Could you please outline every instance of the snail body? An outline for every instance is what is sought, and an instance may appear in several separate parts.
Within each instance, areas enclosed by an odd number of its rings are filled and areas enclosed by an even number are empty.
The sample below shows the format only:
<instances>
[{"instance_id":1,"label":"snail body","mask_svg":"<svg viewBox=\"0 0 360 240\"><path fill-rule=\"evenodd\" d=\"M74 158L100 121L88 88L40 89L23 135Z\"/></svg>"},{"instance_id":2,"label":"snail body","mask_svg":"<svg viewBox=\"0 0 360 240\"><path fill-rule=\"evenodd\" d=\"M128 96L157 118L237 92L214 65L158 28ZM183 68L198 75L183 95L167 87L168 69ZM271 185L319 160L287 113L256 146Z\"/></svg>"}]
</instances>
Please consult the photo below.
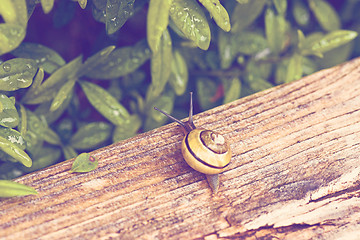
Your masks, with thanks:
<instances>
[{"instance_id":1,"label":"snail body","mask_svg":"<svg viewBox=\"0 0 360 240\"><path fill-rule=\"evenodd\" d=\"M186 134L182 142L181 149L184 159L190 167L199 172L206 174L206 176L210 186L214 192L217 192L219 183L219 173L223 172L230 162L231 156L231 151L228 142L224 136L214 131L195 127L192 116L193 114L192 93L190 93L190 104L189 119L187 122L183 122L155 107L155 110L159 111L182 126Z\"/></svg>"}]
</instances>

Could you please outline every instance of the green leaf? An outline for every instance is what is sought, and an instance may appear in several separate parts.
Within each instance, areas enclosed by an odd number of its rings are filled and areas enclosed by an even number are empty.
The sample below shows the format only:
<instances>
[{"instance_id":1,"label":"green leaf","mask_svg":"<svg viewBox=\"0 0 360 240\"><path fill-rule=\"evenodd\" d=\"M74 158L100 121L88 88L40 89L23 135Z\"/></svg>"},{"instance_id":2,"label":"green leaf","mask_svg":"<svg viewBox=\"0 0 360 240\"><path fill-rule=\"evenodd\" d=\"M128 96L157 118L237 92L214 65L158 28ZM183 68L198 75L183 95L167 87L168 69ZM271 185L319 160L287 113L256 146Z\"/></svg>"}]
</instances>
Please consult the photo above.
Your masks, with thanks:
<instances>
[{"instance_id":1,"label":"green leaf","mask_svg":"<svg viewBox=\"0 0 360 240\"><path fill-rule=\"evenodd\" d=\"M32 112L30 110L26 109L26 120L27 124L26 129L26 133L22 135L25 139L27 143L27 150L31 153L33 153L41 147L43 142L45 131L48 127L46 123L40 120L38 116ZM20 132L23 132L23 129L20 129ZM24 117L22 114L22 119L23 121ZM23 125L22 123L21 126Z\"/></svg>"},{"instance_id":2,"label":"green leaf","mask_svg":"<svg viewBox=\"0 0 360 240\"><path fill-rule=\"evenodd\" d=\"M178 96L182 95L185 93L188 81L188 70L186 61L179 51L175 50L173 54L173 58L171 64L171 70L172 72L169 79L169 82L175 92Z\"/></svg>"},{"instance_id":3,"label":"green leaf","mask_svg":"<svg viewBox=\"0 0 360 240\"><path fill-rule=\"evenodd\" d=\"M53 165L58 162L59 159L61 155L61 151L59 148L53 147L42 147L40 151L32 157L33 159L33 163L31 167L30 168L22 167L21 166L21 170L28 173Z\"/></svg>"},{"instance_id":4,"label":"green leaf","mask_svg":"<svg viewBox=\"0 0 360 240\"><path fill-rule=\"evenodd\" d=\"M77 0L77 1L79 5L82 9L85 9L87 4L87 0Z\"/></svg>"},{"instance_id":5,"label":"green leaf","mask_svg":"<svg viewBox=\"0 0 360 240\"><path fill-rule=\"evenodd\" d=\"M89 82L81 81L80 84L87 98L93 107L99 112L106 118L115 125L120 125L129 120L129 114L125 107L124 107L110 94L102 88L96 85Z\"/></svg>"},{"instance_id":6,"label":"green leaf","mask_svg":"<svg viewBox=\"0 0 360 240\"><path fill-rule=\"evenodd\" d=\"M48 13L51 11L54 5L54 0L41 0L41 5L44 12L45 13L47 14Z\"/></svg>"},{"instance_id":7,"label":"green leaf","mask_svg":"<svg viewBox=\"0 0 360 240\"><path fill-rule=\"evenodd\" d=\"M78 154L73 147L69 146L63 146L62 151L63 149L64 157L67 161L67 159L75 158Z\"/></svg>"},{"instance_id":8,"label":"green leaf","mask_svg":"<svg viewBox=\"0 0 360 240\"><path fill-rule=\"evenodd\" d=\"M198 97L201 108L205 110L209 109L216 106L215 102L211 99L216 95L217 87L217 86L215 82L208 78L198 78L196 82L197 90Z\"/></svg>"},{"instance_id":9,"label":"green leaf","mask_svg":"<svg viewBox=\"0 0 360 240\"><path fill-rule=\"evenodd\" d=\"M6 127L12 128L17 126L19 122L19 117L18 113L16 109L13 101L5 95L4 94L0 94L0 125Z\"/></svg>"},{"instance_id":10,"label":"green leaf","mask_svg":"<svg viewBox=\"0 0 360 240\"><path fill-rule=\"evenodd\" d=\"M232 63L238 54L255 55L260 52L264 50L269 46L266 40L261 34L253 32L244 31L242 32L233 34L219 33L219 41L218 45L220 57L221 65L221 69L225 69L231 66Z\"/></svg>"},{"instance_id":11,"label":"green leaf","mask_svg":"<svg viewBox=\"0 0 360 240\"><path fill-rule=\"evenodd\" d=\"M237 4L232 14L231 13L232 32L240 32L252 23L253 23L255 19L259 16L263 9L265 4L268 1L264 0L249 0L242 4Z\"/></svg>"},{"instance_id":12,"label":"green leaf","mask_svg":"<svg viewBox=\"0 0 360 240\"><path fill-rule=\"evenodd\" d=\"M288 26L284 16L280 15L275 15L275 14L272 9L268 8L266 11L265 16L265 25L266 37L270 48L274 53L279 54L283 48L285 44L286 38L286 33Z\"/></svg>"},{"instance_id":13,"label":"green leaf","mask_svg":"<svg viewBox=\"0 0 360 240\"><path fill-rule=\"evenodd\" d=\"M83 153L79 155L75 160L70 171L71 172L80 172L78 173L88 172L92 171L96 169L98 165L98 160L93 156L89 153Z\"/></svg>"},{"instance_id":14,"label":"green leaf","mask_svg":"<svg viewBox=\"0 0 360 240\"><path fill-rule=\"evenodd\" d=\"M340 64L345 62L346 61L351 58L351 55L353 55L354 49L354 41L347 43L324 53L324 57L322 58L318 58L314 59L318 68L315 69L317 69L321 68L321 69L325 68L329 68ZM307 66L311 68L306 72L306 75L308 75L308 71L312 71L311 66Z\"/></svg>"},{"instance_id":15,"label":"green leaf","mask_svg":"<svg viewBox=\"0 0 360 240\"><path fill-rule=\"evenodd\" d=\"M62 104L54 111L50 111L51 103L53 102L45 102L41 104L36 108L35 113L35 114L40 115L45 118L47 123L49 124L59 119L64 112L65 111L67 110L70 111L73 109L68 107L73 99L74 101L74 95L72 91L71 94L67 96Z\"/></svg>"},{"instance_id":16,"label":"green leaf","mask_svg":"<svg viewBox=\"0 0 360 240\"><path fill-rule=\"evenodd\" d=\"M273 0L273 2L277 11L280 15L284 15L286 13L287 5L287 0Z\"/></svg>"},{"instance_id":17,"label":"green leaf","mask_svg":"<svg viewBox=\"0 0 360 240\"><path fill-rule=\"evenodd\" d=\"M32 163L32 161L28 154L26 153L19 147L15 144L4 138L0 136L0 150L1 150L15 159L27 167L31 167Z\"/></svg>"},{"instance_id":18,"label":"green leaf","mask_svg":"<svg viewBox=\"0 0 360 240\"><path fill-rule=\"evenodd\" d=\"M155 53L158 51L161 39L163 32L167 29L169 18L169 11L171 4L172 0L151 0L149 4L149 6L147 18L147 39L149 46L153 53Z\"/></svg>"},{"instance_id":19,"label":"green leaf","mask_svg":"<svg viewBox=\"0 0 360 240\"><path fill-rule=\"evenodd\" d=\"M143 39L136 44L132 47L125 47L117 49L111 52L107 58L95 68L93 70L89 70L85 76L96 79L110 79L115 78L126 75L134 71L140 67L144 62L150 58L151 51Z\"/></svg>"},{"instance_id":20,"label":"green leaf","mask_svg":"<svg viewBox=\"0 0 360 240\"><path fill-rule=\"evenodd\" d=\"M244 31L243 33L237 34L231 36L231 47L235 53L241 53L247 55L255 55L255 54L260 52L267 48L268 46L266 39L260 34L252 32L246 32Z\"/></svg>"},{"instance_id":21,"label":"green leaf","mask_svg":"<svg viewBox=\"0 0 360 240\"><path fill-rule=\"evenodd\" d=\"M172 4L170 8L170 16L174 23L188 39L192 40L200 49L206 50L209 48L211 37L210 28L204 13L198 4L193 0L173 0Z\"/></svg>"},{"instance_id":22,"label":"green leaf","mask_svg":"<svg viewBox=\"0 0 360 240\"><path fill-rule=\"evenodd\" d=\"M36 190L31 187L15 182L7 180L0 180L0 197L9 197L20 196L31 195L35 195L37 194Z\"/></svg>"},{"instance_id":23,"label":"green leaf","mask_svg":"<svg viewBox=\"0 0 360 240\"><path fill-rule=\"evenodd\" d=\"M151 60L151 67L152 89L152 97L158 97L163 90L169 78L171 73L172 51L172 42L169 33L166 29L162 36L158 51L152 55Z\"/></svg>"},{"instance_id":24,"label":"green leaf","mask_svg":"<svg viewBox=\"0 0 360 240\"><path fill-rule=\"evenodd\" d=\"M305 26L309 25L310 21L310 13L308 8L307 8L302 0L295 0L297 1L292 1L292 14L297 24L298 24L301 26Z\"/></svg>"},{"instance_id":25,"label":"green leaf","mask_svg":"<svg viewBox=\"0 0 360 240\"><path fill-rule=\"evenodd\" d=\"M89 149L95 147L104 142L110 137L111 131L111 125L103 122L92 122L94 123L90 123L83 126L72 136L70 140L70 144L73 148L82 150L87 149Z\"/></svg>"},{"instance_id":26,"label":"green leaf","mask_svg":"<svg viewBox=\"0 0 360 240\"><path fill-rule=\"evenodd\" d=\"M287 71L285 82L288 83L294 80L300 79L302 75L303 70L302 69L302 56L298 54L294 54L290 59L288 66Z\"/></svg>"},{"instance_id":27,"label":"green leaf","mask_svg":"<svg viewBox=\"0 0 360 240\"><path fill-rule=\"evenodd\" d=\"M354 31L342 30L337 30L331 32L327 34L318 41L313 43L310 49L314 52L318 52L323 53L328 51L345 44L356 38L358 34Z\"/></svg>"},{"instance_id":28,"label":"green leaf","mask_svg":"<svg viewBox=\"0 0 360 240\"><path fill-rule=\"evenodd\" d=\"M27 58L35 60L39 67L42 67L45 71L49 73L53 73L56 70L67 63L65 61L57 52L47 47L40 44L33 43L23 42L13 51L11 53L17 57L26 58Z\"/></svg>"},{"instance_id":29,"label":"green leaf","mask_svg":"<svg viewBox=\"0 0 360 240\"><path fill-rule=\"evenodd\" d=\"M214 19L217 25L225 31L228 32L230 31L231 27L230 21L228 13L224 7L223 7L219 1L220 0L199 0L199 1L209 12Z\"/></svg>"},{"instance_id":30,"label":"green leaf","mask_svg":"<svg viewBox=\"0 0 360 240\"><path fill-rule=\"evenodd\" d=\"M142 124L140 117L137 115L132 115L129 120L131 120L122 125L116 127L113 134L113 142L116 142L124 140L134 136L141 126Z\"/></svg>"},{"instance_id":31,"label":"green leaf","mask_svg":"<svg viewBox=\"0 0 360 240\"><path fill-rule=\"evenodd\" d=\"M22 100L26 103L31 104L36 104L41 103L52 100L55 97L62 85L66 83L70 79L77 79L77 73L81 66L82 62L82 56L79 56L67 64L62 67L58 69L45 81L39 86L31 87L27 92Z\"/></svg>"},{"instance_id":32,"label":"green leaf","mask_svg":"<svg viewBox=\"0 0 360 240\"><path fill-rule=\"evenodd\" d=\"M264 79L257 75L252 74L248 74L245 78L245 81L250 88L255 92L259 92L267 89L273 87L273 85Z\"/></svg>"},{"instance_id":33,"label":"green leaf","mask_svg":"<svg viewBox=\"0 0 360 240\"><path fill-rule=\"evenodd\" d=\"M15 1L9 0L2 0L0 6L0 14L5 22L15 22L17 17Z\"/></svg>"},{"instance_id":34,"label":"green leaf","mask_svg":"<svg viewBox=\"0 0 360 240\"><path fill-rule=\"evenodd\" d=\"M26 29L22 26L21 25L8 23L4 24L5 23L0 23L0 55L2 55L15 49L21 42L24 38L26 33Z\"/></svg>"},{"instance_id":35,"label":"green leaf","mask_svg":"<svg viewBox=\"0 0 360 240\"><path fill-rule=\"evenodd\" d=\"M19 105L20 107L20 123L18 127L19 130L22 136L26 136L25 135L27 131L27 116L25 107L21 104Z\"/></svg>"},{"instance_id":36,"label":"green leaf","mask_svg":"<svg viewBox=\"0 0 360 240\"><path fill-rule=\"evenodd\" d=\"M150 106L146 107L145 108L146 113L150 116L146 119L144 130L145 128L145 131L161 126L168 118L161 113L152 108L156 107L170 114L173 110L174 102L174 93L171 92L173 91L168 91L163 93L163 94L150 104L147 102Z\"/></svg>"},{"instance_id":37,"label":"green leaf","mask_svg":"<svg viewBox=\"0 0 360 240\"><path fill-rule=\"evenodd\" d=\"M26 29L28 18L26 2L25 0L2 0L0 6L0 14L3 18L6 23L14 23L19 25Z\"/></svg>"},{"instance_id":38,"label":"green leaf","mask_svg":"<svg viewBox=\"0 0 360 240\"><path fill-rule=\"evenodd\" d=\"M73 89L75 85L76 81L76 79L71 79L65 83L58 91L52 102L50 107L50 111L53 112L59 109L63 103L66 103L66 99L71 97L72 95Z\"/></svg>"},{"instance_id":39,"label":"green leaf","mask_svg":"<svg viewBox=\"0 0 360 240\"><path fill-rule=\"evenodd\" d=\"M128 18L129 18L133 15L134 11L133 7L135 0L107 0L106 11L106 30L109 35L114 33L118 30L124 25Z\"/></svg>"},{"instance_id":40,"label":"green leaf","mask_svg":"<svg viewBox=\"0 0 360 240\"><path fill-rule=\"evenodd\" d=\"M218 35L218 49L220 60L220 64L222 69L226 69L230 67L232 63L235 58L236 54L231 43L231 34L225 33L220 31Z\"/></svg>"},{"instance_id":41,"label":"green leaf","mask_svg":"<svg viewBox=\"0 0 360 240\"><path fill-rule=\"evenodd\" d=\"M313 12L318 21L322 28L326 31L332 31L340 29L341 25L341 23L338 15L334 8L327 1L321 0L308 0L310 8Z\"/></svg>"},{"instance_id":42,"label":"green leaf","mask_svg":"<svg viewBox=\"0 0 360 240\"><path fill-rule=\"evenodd\" d=\"M50 128L46 128L44 131L43 138L45 141L51 144L56 145L62 145L61 140L57 133Z\"/></svg>"},{"instance_id":43,"label":"green leaf","mask_svg":"<svg viewBox=\"0 0 360 240\"><path fill-rule=\"evenodd\" d=\"M20 149L25 150L26 146L26 142L24 138L21 134L21 133L11 128L0 127L0 136L8 140L12 143L18 146Z\"/></svg>"},{"instance_id":44,"label":"green leaf","mask_svg":"<svg viewBox=\"0 0 360 240\"><path fill-rule=\"evenodd\" d=\"M0 65L0 90L5 91L14 91L21 88L26 88L30 86L35 75L37 71L37 65L35 61L30 59L16 58L5 62Z\"/></svg>"},{"instance_id":45,"label":"green leaf","mask_svg":"<svg viewBox=\"0 0 360 240\"><path fill-rule=\"evenodd\" d=\"M99 65L104 61L106 61L109 55L115 48L115 46L110 46L103 49L87 59L81 67L78 72L77 76L79 76L79 77L87 74L87 72L88 72L95 68Z\"/></svg>"},{"instance_id":46,"label":"green leaf","mask_svg":"<svg viewBox=\"0 0 360 240\"><path fill-rule=\"evenodd\" d=\"M225 95L223 103L225 104L231 102L240 98L241 90L241 83L240 79L236 78L232 78L232 79L222 81L224 82L224 89L225 91L224 95Z\"/></svg>"}]
</instances>

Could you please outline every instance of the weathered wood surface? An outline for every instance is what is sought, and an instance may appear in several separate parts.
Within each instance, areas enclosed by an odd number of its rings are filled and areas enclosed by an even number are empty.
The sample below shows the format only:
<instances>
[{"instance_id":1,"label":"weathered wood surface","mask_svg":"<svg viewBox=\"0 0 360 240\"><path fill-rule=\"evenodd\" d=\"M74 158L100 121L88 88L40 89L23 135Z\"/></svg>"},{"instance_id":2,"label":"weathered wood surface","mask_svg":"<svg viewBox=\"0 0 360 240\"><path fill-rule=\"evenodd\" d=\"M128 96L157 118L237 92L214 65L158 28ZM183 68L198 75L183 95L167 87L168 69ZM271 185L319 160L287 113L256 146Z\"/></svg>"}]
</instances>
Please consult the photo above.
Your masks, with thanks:
<instances>
[{"instance_id":1,"label":"weathered wood surface","mask_svg":"<svg viewBox=\"0 0 360 240\"><path fill-rule=\"evenodd\" d=\"M36 187L39 195L0 200L0 237L8 239L192 239L196 238L219 239L360 239L360 58L343 65L319 72L295 82L268 90L194 116L195 125L219 131L229 138L233 153L232 162L227 170L220 177L222 182L218 193L213 195L203 175L194 171L182 160L180 146L183 136L179 126L174 123L93 152L99 159L99 169L85 174L69 174L72 160L22 177L17 181Z\"/></svg>"}]
</instances>

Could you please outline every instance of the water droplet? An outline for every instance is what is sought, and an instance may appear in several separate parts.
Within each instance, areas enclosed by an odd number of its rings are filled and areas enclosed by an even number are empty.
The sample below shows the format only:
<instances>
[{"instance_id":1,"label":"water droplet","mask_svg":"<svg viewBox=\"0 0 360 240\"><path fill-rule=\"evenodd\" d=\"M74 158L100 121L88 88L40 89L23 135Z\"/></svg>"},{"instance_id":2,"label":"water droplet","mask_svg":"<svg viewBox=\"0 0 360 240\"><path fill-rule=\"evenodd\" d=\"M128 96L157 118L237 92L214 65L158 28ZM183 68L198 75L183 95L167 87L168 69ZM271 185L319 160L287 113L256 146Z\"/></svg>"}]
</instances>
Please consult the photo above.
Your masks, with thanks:
<instances>
[{"instance_id":1,"label":"water droplet","mask_svg":"<svg viewBox=\"0 0 360 240\"><path fill-rule=\"evenodd\" d=\"M6 72L9 72L11 69L11 65L9 63L5 63L3 66L3 70Z\"/></svg>"}]
</instances>

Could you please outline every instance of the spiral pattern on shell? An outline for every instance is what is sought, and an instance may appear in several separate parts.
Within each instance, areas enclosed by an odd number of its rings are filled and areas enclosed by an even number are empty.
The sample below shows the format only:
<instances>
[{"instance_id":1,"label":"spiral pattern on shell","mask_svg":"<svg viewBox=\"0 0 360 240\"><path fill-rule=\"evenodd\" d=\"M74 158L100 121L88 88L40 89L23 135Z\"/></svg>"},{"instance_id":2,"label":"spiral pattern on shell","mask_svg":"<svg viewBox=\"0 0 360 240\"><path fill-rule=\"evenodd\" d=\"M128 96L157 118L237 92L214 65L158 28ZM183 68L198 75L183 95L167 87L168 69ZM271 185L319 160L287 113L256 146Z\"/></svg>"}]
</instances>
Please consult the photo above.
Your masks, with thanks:
<instances>
[{"instance_id":1,"label":"spiral pattern on shell","mask_svg":"<svg viewBox=\"0 0 360 240\"><path fill-rule=\"evenodd\" d=\"M229 145L224 136L220 134L210 130L200 129L195 129L186 134L181 147L182 153L186 162L194 169L202 173L207 174L217 174L223 172L228 165L230 161L231 157L231 151Z\"/></svg>"}]
</instances>

